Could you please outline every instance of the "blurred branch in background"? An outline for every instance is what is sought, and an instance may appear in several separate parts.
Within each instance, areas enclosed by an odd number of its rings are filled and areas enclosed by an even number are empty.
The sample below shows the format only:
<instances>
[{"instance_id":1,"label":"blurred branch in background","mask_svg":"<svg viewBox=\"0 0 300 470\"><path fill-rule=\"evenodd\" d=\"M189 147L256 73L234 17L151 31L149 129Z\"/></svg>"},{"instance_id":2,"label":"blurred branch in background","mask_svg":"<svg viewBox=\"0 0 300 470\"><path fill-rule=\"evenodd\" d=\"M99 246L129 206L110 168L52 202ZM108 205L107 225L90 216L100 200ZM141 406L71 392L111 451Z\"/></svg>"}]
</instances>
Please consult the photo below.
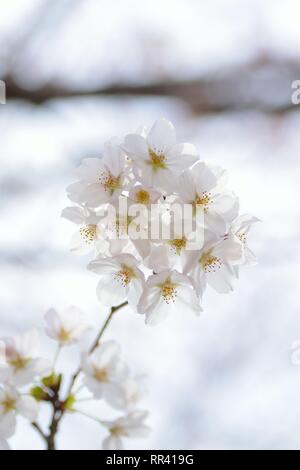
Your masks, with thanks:
<instances>
[{"instance_id":1,"label":"blurred branch in background","mask_svg":"<svg viewBox=\"0 0 300 470\"><path fill-rule=\"evenodd\" d=\"M118 95L129 95L134 96L139 95L154 96L158 95L176 97L185 102L195 114L216 113L248 109L254 109L269 113L282 113L294 108L291 102L291 85L294 80L300 77L300 63L289 61L279 61L267 57L263 57L245 66L237 67L195 80L177 81L168 80L155 83L133 85L125 83L118 85L88 89L75 89L50 83L38 88L30 90L20 86L12 76L8 76L4 79L7 86L7 99L20 99L39 104L51 99L85 96L105 95L109 96Z\"/></svg>"}]
</instances>

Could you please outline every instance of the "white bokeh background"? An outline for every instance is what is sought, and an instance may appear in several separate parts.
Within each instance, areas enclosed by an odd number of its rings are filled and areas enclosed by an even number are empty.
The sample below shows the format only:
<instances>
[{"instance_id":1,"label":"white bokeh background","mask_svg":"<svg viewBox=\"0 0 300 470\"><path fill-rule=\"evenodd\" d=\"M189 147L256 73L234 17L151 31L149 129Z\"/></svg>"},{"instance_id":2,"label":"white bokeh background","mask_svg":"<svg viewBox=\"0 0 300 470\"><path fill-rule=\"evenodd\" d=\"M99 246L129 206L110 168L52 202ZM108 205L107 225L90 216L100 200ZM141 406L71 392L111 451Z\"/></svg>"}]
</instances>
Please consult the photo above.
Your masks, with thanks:
<instances>
[{"instance_id":1,"label":"white bokeh background","mask_svg":"<svg viewBox=\"0 0 300 470\"><path fill-rule=\"evenodd\" d=\"M300 107L276 117L254 109L196 116L185 103L175 97L144 96L86 97L51 100L40 105L9 99L8 95L7 104L0 107L0 337L34 327L43 328L43 314L51 306L60 309L75 303L100 325L108 312L97 304L95 292L97 277L85 269L89 258L75 256L68 252L68 241L73 231L72 225L60 218L60 212L67 203L65 188L73 180L72 169L83 157L100 155L104 140L113 135L122 135L163 116L174 122L180 139L193 142L198 146L201 158L229 169L231 187L240 195L241 211L256 214L263 222L252 229L250 244L260 261L257 266L243 269L236 291L223 297L209 290L205 296L204 311L200 319L186 316L184 311L155 328L145 327L142 317L126 309L117 313L106 336L119 340L126 358L135 372L147 375L147 394L143 404L150 412L149 422L153 430L150 439L127 441L127 448L174 449L290 449L299 447L300 386L300 367L291 364L291 346L300 336L299 312L300 244L299 238L300 124ZM0 2L0 77L13 69L23 87L31 88L52 81L86 89L122 82L135 84L197 77L204 73L245 63L263 49L273 52L274 56L300 60L299 2L234 0L142 2L126 1L53 1L49 15L39 18L33 32L29 34L27 25L44 2L35 0L5 2ZM101 447L103 431L86 418L75 415L64 417L58 440L59 449L96 449ZM10 441L14 449L39 449L44 446L37 434L20 418L18 432ZM79 349L73 346L61 356L59 367L70 372L76 368ZM54 344L42 336L41 350L46 354L54 354ZM110 418L109 410L100 405L99 412ZM23 33L27 41L18 43Z\"/></svg>"}]
</instances>

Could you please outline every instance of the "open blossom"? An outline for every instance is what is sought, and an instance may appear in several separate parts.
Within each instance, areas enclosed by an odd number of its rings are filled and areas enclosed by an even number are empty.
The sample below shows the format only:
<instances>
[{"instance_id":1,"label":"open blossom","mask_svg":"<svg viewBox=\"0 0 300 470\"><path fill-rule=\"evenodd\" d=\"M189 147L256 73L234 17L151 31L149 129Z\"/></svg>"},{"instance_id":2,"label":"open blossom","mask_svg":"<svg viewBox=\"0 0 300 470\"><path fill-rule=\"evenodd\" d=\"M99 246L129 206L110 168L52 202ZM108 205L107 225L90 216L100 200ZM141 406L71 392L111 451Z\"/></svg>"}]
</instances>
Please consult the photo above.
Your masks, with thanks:
<instances>
[{"instance_id":1,"label":"open blossom","mask_svg":"<svg viewBox=\"0 0 300 470\"><path fill-rule=\"evenodd\" d=\"M13 387L6 385L2 385L0 388L0 437L8 438L15 432L16 422L16 415L19 414L25 417L31 422L36 420L38 413L38 403L33 397L26 395L22 395Z\"/></svg>"},{"instance_id":2,"label":"open blossom","mask_svg":"<svg viewBox=\"0 0 300 470\"><path fill-rule=\"evenodd\" d=\"M170 122L165 119L160 119L155 122L149 131L145 135L135 134L130 134L125 137L124 144L124 149L128 156L133 162L133 170L137 178L141 180L143 183L156 189L160 189L167 193L174 187L174 176L178 175L186 168L197 160L197 153L195 147L190 144L180 144L176 143L176 135L174 127Z\"/></svg>"},{"instance_id":3,"label":"open blossom","mask_svg":"<svg viewBox=\"0 0 300 470\"><path fill-rule=\"evenodd\" d=\"M75 253L80 254L86 254L93 250L97 253L101 252L103 253L108 252L108 242L104 235L104 228L100 225L101 218L93 209L89 209L86 207L75 206L71 207L68 207L63 210L61 215L75 224L78 225L78 228L72 237L70 244L70 250Z\"/></svg>"},{"instance_id":4,"label":"open blossom","mask_svg":"<svg viewBox=\"0 0 300 470\"><path fill-rule=\"evenodd\" d=\"M121 193L127 184L127 176L125 164L125 156L123 150L113 141L108 141L105 146L103 158L85 158L82 163L76 171L79 181L69 186L67 190L70 200L82 204L86 204L90 207L96 207L102 204L115 200Z\"/></svg>"},{"instance_id":5,"label":"open blossom","mask_svg":"<svg viewBox=\"0 0 300 470\"><path fill-rule=\"evenodd\" d=\"M75 343L80 340L82 336L87 330L91 328L91 324L87 322L86 318L82 312L77 308L72 306L60 313L57 313L55 309L50 309L45 315L46 325L46 332L49 337L59 342L62 346L66 346Z\"/></svg>"},{"instance_id":6,"label":"open blossom","mask_svg":"<svg viewBox=\"0 0 300 470\"><path fill-rule=\"evenodd\" d=\"M30 383L35 377L50 370L50 362L47 360L36 356L38 348L39 339L37 330L34 329L22 334L9 338L3 338L2 340L5 345L5 357L7 368L0 368L0 380L5 381L20 386Z\"/></svg>"},{"instance_id":7,"label":"open blossom","mask_svg":"<svg viewBox=\"0 0 300 470\"><path fill-rule=\"evenodd\" d=\"M109 432L109 436L104 439L103 444L103 450L123 450L123 445L122 438L144 438L148 436L150 432L150 429L144 422L148 415L148 412L136 410L127 414L127 415L116 419L111 421L105 421L101 423L107 428Z\"/></svg>"},{"instance_id":8,"label":"open blossom","mask_svg":"<svg viewBox=\"0 0 300 470\"><path fill-rule=\"evenodd\" d=\"M122 254L111 257L102 257L100 256L90 263L89 262L88 268L99 275L100 279L98 283L97 290L98 299L105 305L117 305L128 299L128 301L134 305L136 305L140 296L141 295L144 283L144 275L141 270L137 267L139 263L135 257L129 254Z\"/></svg>"},{"instance_id":9,"label":"open blossom","mask_svg":"<svg viewBox=\"0 0 300 470\"><path fill-rule=\"evenodd\" d=\"M226 172L218 168L209 166L203 162L197 162L191 169L187 169L181 176L178 185L178 189L180 200L184 203L192 205L195 213L199 211L203 217L203 227L219 235L223 235L226 231L226 224L231 222L237 216L239 207L238 203L238 199L232 191L228 191L225 187L226 177Z\"/></svg>"},{"instance_id":10,"label":"open blossom","mask_svg":"<svg viewBox=\"0 0 300 470\"><path fill-rule=\"evenodd\" d=\"M191 281L189 277L174 270L166 270L158 274L154 274L148 278L146 285L138 305L138 311L146 315L146 323L152 325L156 324L165 318L175 310L184 312L189 311L197 315L201 312L200 300L197 297Z\"/></svg>"},{"instance_id":11,"label":"open blossom","mask_svg":"<svg viewBox=\"0 0 300 470\"><path fill-rule=\"evenodd\" d=\"M121 385L128 375L128 370L126 365L121 358L120 351L120 347L117 342L111 340L102 343L90 354L83 355L82 365L82 369L84 373L84 382L87 387L93 394L97 398L103 398L114 407L114 403L119 401L119 396L123 394L122 385Z\"/></svg>"},{"instance_id":12,"label":"open blossom","mask_svg":"<svg viewBox=\"0 0 300 470\"><path fill-rule=\"evenodd\" d=\"M232 239L220 240L215 238L212 240L208 240L200 251L191 253L186 265L185 270L194 280L198 294L202 296L208 284L220 293L227 293L233 290L237 277L235 267L240 264L242 259L243 247L241 241Z\"/></svg>"}]
</instances>

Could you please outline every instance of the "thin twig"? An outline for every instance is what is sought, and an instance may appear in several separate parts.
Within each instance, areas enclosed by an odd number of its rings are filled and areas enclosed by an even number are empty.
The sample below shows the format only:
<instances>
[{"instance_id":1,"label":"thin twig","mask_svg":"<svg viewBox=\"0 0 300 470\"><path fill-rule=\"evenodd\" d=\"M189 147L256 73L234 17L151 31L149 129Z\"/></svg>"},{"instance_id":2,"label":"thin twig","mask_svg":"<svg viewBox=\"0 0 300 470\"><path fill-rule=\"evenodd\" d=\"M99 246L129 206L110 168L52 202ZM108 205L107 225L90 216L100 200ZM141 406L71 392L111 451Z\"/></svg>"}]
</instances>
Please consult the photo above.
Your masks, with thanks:
<instances>
[{"instance_id":1,"label":"thin twig","mask_svg":"<svg viewBox=\"0 0 300 470\"><path fill-rule=\"evenodd\" d=\"M37 431L44 440L48 439L47 438L46 434L43 432L38 423L34 422L31 423L31 424Z\"/></svg>"},{"instance_id":2,"label":"thin twig","mask_svg":"<svg viewBox=\"0 0 300 470\"><path fill-rule=\"evenodd\" d=\"M99 342L103 335L106 329L110 323L115 312L127 305L129 303L126 301L121 304L115 307L112 307L110 313L102 327L94 342L89 351L89 355L90 354L95 350L99 343ZM79 368L73 376L71 382L69 389L68 395L70 394L74 384L78 376L81 371L81 367L79 367Z\"/></svg>"},{"instance_id":3,"label":"thin twig","mask_svg":"<svg viewBox=\"0 0 300 470\"><path fill-rule=\"evenodd\" d=\"M33 426L45 440L48 450L55 450L55 438L58 430L59 424L66 410L64 404L65 406L65 401L61 401L59 398L59 390L56 390L51 402L53 409L51 422L49 428L49 434L47 435L43 432L37 423L32 423ZM113 316L115 312L128 304L128 302L126 301L121 304L117 306L111 308L110 314L108 316L97 336L89 351L90 355L96 348L105 331L110 323ZM77 378L81 371L81 367L80 366L73 376L68 390L67 397L68 398L72 391L72 389Z\"/></svg>"}]
</instances>

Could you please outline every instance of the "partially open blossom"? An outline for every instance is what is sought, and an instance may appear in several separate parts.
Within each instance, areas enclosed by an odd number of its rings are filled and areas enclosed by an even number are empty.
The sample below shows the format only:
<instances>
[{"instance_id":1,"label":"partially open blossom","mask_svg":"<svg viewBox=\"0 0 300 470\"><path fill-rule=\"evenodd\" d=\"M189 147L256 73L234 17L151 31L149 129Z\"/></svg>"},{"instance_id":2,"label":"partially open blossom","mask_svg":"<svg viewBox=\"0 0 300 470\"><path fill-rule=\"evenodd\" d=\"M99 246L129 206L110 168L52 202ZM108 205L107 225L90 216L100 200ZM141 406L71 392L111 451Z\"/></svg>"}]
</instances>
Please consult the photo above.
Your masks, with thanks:
<instances>
[{"instance_id":1,"label":"partially open blossom","mask_svg":"<svg viewBox=\"0 0 300 470\"><path fill-rule=\"evenodd\" d=\"M148 412L136 410L127 414L127 415L116 419L111 421L105 421L101 423L107 428L109 432L109 436L104 439L103 444L103 450L123 450L123 438L144 438L149 435L150 429L144 422L148 415Z\"/></svg>"},{"instance_id":2,"label":"partially open blossom","mask_svg":"<svg viewBox=\"0 0 300 470\"><path fill-rule=\"evenodd\" d=\"M98 299L105 305L117 305L128 299L128 301L134 305L136 305L142 292L144 283L144 276L141 270L137 267L139 263L135 257L129 254L121 254L111 257L102 257L100 256L90 263L89 262L88 268L99 275L100 279L98 283L97 290Z\"/></svg>"},{"instance_id":3,"label":"partially open blossom","mask_svg":"<svg viewBox=\"0 0 300 470\"><path fill-rule=\"evenodd\" d=\"M229 232L225 237L226 238L236 237L240 241L242 242L243 250L242 254L243 258L241 264L256 264L257 260L255 255L249 247L247 242L247 238L249 231L254 223L261 221L257 217L245 214L236 218L231 224Z\"/></svg>"},{"instance_id":4,"label":"partially open blossom","mask_svg":"<svg viewBox=\"0 0 300 470\"><path fill-rule=\"evenodd\" d=\"M154 274L148 278L146 285L138 305L138 311L146 315L146 323L152 325L159 323L175 310L181 311L184 313L190 311L197 315L201 312L200 302L193 287L192 283L189 277L174 270L166 270L158 274Z\"/></svg>"},{"instance_id":5,"label":"partially open blossom","mask_svg":"<svg viewBox=\"0 0 300 470\"><path fill-rule=\"evenodd\" d=\"M22 334L9 338L3 338L2 340L5 345L5 357L8 368L0 368L0 379L19 386L29 383L37 376L42 374L50 370L50 362L47 360L36 356L39 342L39 338L37 330L33 329Z\"/></svg>"},{"instance_id":6,"label":"partially open blossom","mask_svg":"<svg viewBox=\"0 0 300 470\"><path fill-rule=\"evenodd\" d=\"M46 326L46 332L49 337L57 341L63 346L70 345L79 341L84 333L91 328L91 324L87 322L85 315L76 307L71 306L61 313L55 312L57 310L51 309L45 314Z\"/></svg>"},{"instance_id":7,"label":"partially open blossom","mask_svg":"<svg viewBox=\"0 0 300 470\"><path fill-rule=\"evenodd\" d=\"M93 394L97 398L103 398L113 406L118 397L123 394L122 387L121 385L128 375L128 368L121 358L120 347L117 342L111 340L100 344L91 354L84 354L82 361L82 369L84 373L84 382L87 387Z\"/></svg>"}]
</instances>

